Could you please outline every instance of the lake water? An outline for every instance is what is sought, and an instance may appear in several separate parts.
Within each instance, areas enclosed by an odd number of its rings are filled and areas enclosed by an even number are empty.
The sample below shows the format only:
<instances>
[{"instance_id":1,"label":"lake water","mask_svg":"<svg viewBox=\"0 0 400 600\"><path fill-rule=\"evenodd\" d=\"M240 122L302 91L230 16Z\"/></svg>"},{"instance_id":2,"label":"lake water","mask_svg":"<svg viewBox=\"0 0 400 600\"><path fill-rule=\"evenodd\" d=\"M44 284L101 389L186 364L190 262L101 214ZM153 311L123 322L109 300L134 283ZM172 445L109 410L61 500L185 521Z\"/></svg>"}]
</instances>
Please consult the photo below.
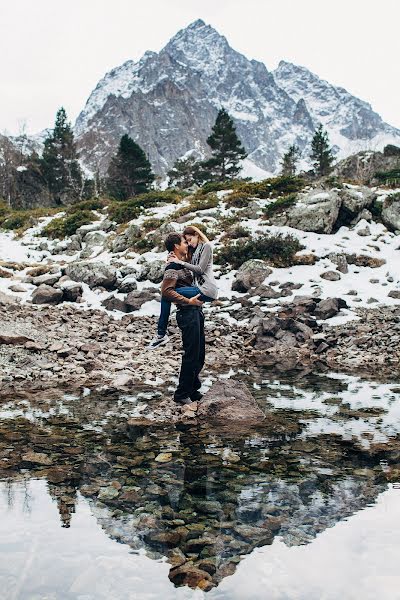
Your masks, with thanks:
<instances>
[{"instance_id":1,"label":"lake water","mask_svg":"<svg viewBox=\"0 0 400 600\"><path fill-rule=\"evenodd\" d=\"M268 425L242 434L189 425L144 428L127 426L127 417L141 413L147 404L158 403L153 391L144 389L130 396L93 395L84 390L81 395L30 395L5 399L0 406L0 598L5 600L198 599L279 600L400 599L400 386L395 382L383 384L339 374L273 379L268 371L257 370L240 376L253 386L253 393L268 416Z\"/></svg>"}]
</instances>

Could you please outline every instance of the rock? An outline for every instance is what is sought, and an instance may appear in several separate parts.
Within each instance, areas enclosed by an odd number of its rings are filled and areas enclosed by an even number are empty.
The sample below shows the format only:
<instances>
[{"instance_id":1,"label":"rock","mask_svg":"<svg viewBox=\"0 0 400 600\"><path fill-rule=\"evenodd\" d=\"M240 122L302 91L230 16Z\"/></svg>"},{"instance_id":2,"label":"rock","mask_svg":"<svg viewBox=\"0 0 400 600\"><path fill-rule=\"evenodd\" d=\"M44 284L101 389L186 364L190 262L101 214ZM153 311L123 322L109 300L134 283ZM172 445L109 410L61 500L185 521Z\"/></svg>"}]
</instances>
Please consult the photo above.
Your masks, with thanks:
<instances>
[{"instance_id":1,"label":"rock","mask_svg":"<svg viewBox=\"0 0 400 600\"><path fill-rule=\"evenodd\" d=\"M59 304L63 299L63 294L62 290L51 287L45 284L43 284L34 290L32 297L32 303L37 304Z\"/></svg>"},{"instance_id":2,"label":"rock","mask_svg":"<svg viewBox=\"0 0 400 600\"><path fill-rule=\"evenodd\" d=\"M29 452L22 456L22 461L34 464L43 465L47 466L52 464L52 461L50 457L44 453L37 453L33 451L29 451Z\"/></svg>"},{"instance_id":3,"label":"rock","mask_svg":"<svg viewBox=\"0 0 400 600\"><path fill-rule=\"evenodd\" d=\"M11 305L17 306L20 301L19 299L13 296L0 291L0 306L13 306Z\"/></svg>"},{"instance_id":4,"label":"rock","mask_svg":"<svg viewBox=\"0 0 400 600\"><path fill-rule=\"evenodd\" d=\"M172 453L168 452L164 453L161 453L156 456L154 460L157 462L162 463L163 463L171 461L172 457Z\"/></svg>"},{"instance_id":5,"label":"rock","mask_svg":"<svg viewBox=\"0 0 400 600\"><path fill-rule=\"evenodd\" d=\"M385 264L386 264L386 260L382 258L377 258L366 255L346 254L346 259L348 264L353 264L359 267L364 267L377 268Z\"/></svg>"},{"instance_id":6,"label":"rock","mask_svg":"<svg viewBox=\"0 0 400 600\"><path fill-rule=\"evenodd\" d=\"M101 304L108 310L112 311L117 310L125 313L129 313L133 310L132 306L128 305L124 300L117 297L113 294L104 299Z\"/></svg>"},{"instance_id":7,"label":"rock","mask_svg":"<svg viewBox=\"0 0 400 600\"><path fill-rule=\"evenodd\" d=\"M144 255L137 261L141 266L141 271L137 278L139 282L148 280L154 283L159 283L162 281L165 268L166 262L162 260L158 260L149 261Z\"/></svg>"},{"instance_id":8,"label":"rock","mask_svg":"<svg viewBox=\"0 0 400 600\"><path fill-rule=\"evenodd\" d=\"M262 329L262 333L266 335L273 336L281 329L281 325L282 323L281 319L280 319L276 317L268 317L270 318L266 318L262 319L261 325Z\"/></svg>"},{"instance_id":9,"label":"rock","mask_svg":"<svg viewBox=\"0 0 400 600\"><path fill-rule=\"evenodd\" d=\"M131 387L133 382L133 378L132 374L121 372L116 376L112 382L111 386L117 389L126 388Z\"/></svg>"},{"instance_id":10,"label":"rock","mask_svg":"<svg viewBox=\"0 0 400 600\"><path fill-rule=\"evenodd\" d=\"M332 262L337 265L337 271L338 271L344 274L348 273L348 265L347 261L346 256L345 254L337 253L330 253L328 257L331 261Z\"/></svg>"},{"instance_id":11,"label":"rock","mask_svg":"<svg viewBox=\"0 0 400 600\"><path fill-rule=\"evenodd\" d=\"M134 224L130 224L127 228L124 233L115 237L112 243L112 251L116 253L124 252L133 246L141 237L142 232L140 227Z\"/></svg>"},{"instance_id":12,"label":"rock","mask_svg":"<svg viewBox=\"0 0 400 600\"><path fill-rule=\"evenodd\" d=\"M317 262L318 258L315 254L311 253L312 252L299 251L294 255L293 259L293 263L296 265L313 265Z\"/></svg>"},{"instance_id":13,"label":"rock","mask_svg":"<svg viewBox=\"0 0 400 600\"><path fill-rule=\"evenodd\" d=\"M41 265L29 269L26 271L26 275L33 278L49 273L56 273L60 270L57 266L53 265Z\"/></svg>"},{"instance_id":14,"label":"rock","mask_svg":"<svg viewBox=\"0 0 400 600\"><path fill-rule=\"evenodd\" d=\"M369 188L365 186L345 186L337 192L342 200L341 212L346 210L349 218L354 218L364 209L369 207L372 203L376 196L376 194Z\"/></svg>"},{"instance_id":15,"label":"rock","mask_svg":"<svg viewBox=\"0 0 400 600\"><path fill-rule=\"evenodd\" d=\"M270 217L270 223L277 225L284 225L305 231L310 231L320 233L332 233L339 214L342 201L337 192L333 190L328 191L321 189L312 189L314 190L298 194L296 204L288 209L285 213Z\"/></svg>"},{"instance_id":16,"label":"rock","mask_svg":"<svg viewBox=\"0 0 400 600\"><path fill-rule=\"evenodd\" d=\"M92 231L85 234L84 241L85 247L80 254L80 258L84 259L88 258L93 255L94 252L97 248L100 252L104 247L105 243L107 239L107 234L102 231Z\"/></svg>"},{"instance_id":17,"label":"rock","mask_svg":"<svg viewBox=\"0 0 400 600\"><path fill-rule=\"evenodd\" d=\"M9 290L16 293L23 293L27 291L27 289L23 286L19 284L14 284L8 287Z\"/></svg>"},{"instance_id":18,"label":"rock","mask_svg":"<svg viewBox=\"0 0 400 600\"><path fill-rule=\"evenodd\" d=\"M81 284L77 282L70 280L67 276L62 277L58 283L56 283L54 287L60 289L63 293L63 300L70 302L75 302L81 298L83 293L83 289Z\"/></svg>"},{"instance_id":19,"label":"rock","mask_svg":"<svg viewBox=\"0 0 400 600\"><path fill-rule=\"evenodd\" d=\"M339 306L339 302L337 298L329 298L320 301L315 309L314 314L316 318L325 320L334 316L338 313L340 309Z\"/></svg>"},{"instance_id":20,"label":"rock","mask_svg":"<svg viewBox=\"0 0 400 600\"><path fill-rule=\"evenodd\" d=\"M130 292L125 298L125 303L129 306L131 310L139 310L144 303L153 299L155 294L158 293L158 289L145 289L143 290Z\"/></svg>"},{"instance_id":21,"label":"rock","mask_svg":"<svg viewBox=\"0 0 400 600\"><path fill-rule=\"evenodd\" d=\"M386 156L381 152L375 152L369 150L365 151L361 151L346 158L337 163L334 170L334 174L344 179L349 180L358 181L364 183L374 183L374 175L378 172L390 171L398 167L398 158L394 156Z\"/></svg>"},{"instance_id":22,"label":"rock","mask_svg":"<svg viewBox=\"0 0 400 600\"><path fill-rule=\"evenodd\" d=\"M171 222L167 222L162 224L159 228L155 229L150 235L151 240L155 246L159 246L157 247L161 250L165 250L164 243L165 239L169 233L175 232L180 230L178 223Z\"/></svg>"},{"instance_id":23,"label":"rock","mask_svg":"<svg viewBox=\"0 0 400 600\"><path fill-rule=\"evenodd\" d=\"M176 531L150 531L144 536L144 540L151 545L160 548L173 548L177 546L181 540L181 535Z\"/></svg>"},{"instance_id":24,"label":"rock","mask_svg":"<svg viewBox=\"0 0 400 600\"><path fill-rule=\"evenodd\" d=\"M367 224L365 227L359 228L356 230L358 236L364 237L369 236L371 233L370 227Z\"/></svg>"},{"instance_id":25,"label":"rock","mask_svg":"<svg viewBox=\"0 0 400 600\"><path fill-rule=\"evenodd\" d=\"M112 500L118 497L119 496L119 492L115 487L111 486L107 487L105 487L100 489L100 491L98 495L98 499L103 501Z\"/></svg>"},{"instance_id":26,"label":"rock","mask_svg":"<svg viewBox=\"0 0 400 600\"><path fill-rule=\"evenodd\" d=\"M30 351L35 352L39 352L43 351L46 347L45 345L40 343L40 342L31 341L27 341L25 344L25 348Z\"/></svg>"},{"instance_id":27,"label":"rock","mask_svg":"<svg viewBox=\"0 0 400 600\"><path fill-rule=\"evenodd\" d=\"M27 337L23 335L13 334L0 334L0 344L11 345L23 345L27 342L29 341L33 341L32 339Z\"/></svg>"},{"instance_id":28,"label":"rock","mask_svg":"<svg viewBox=\"0 0 400 600\"><path fill-rule=\"evenodd\" d=\"M261 285L256 288L250 290L249 293L252 296L260 296L260 298L269 299L275 299L286 295L290 295L290 291L288 292L284 290L279 291L275 290L270 286L265 285Z\"/></svg>"},{"instance_id":29,"label":"rock","mask_svg":"<svg viewBox=\"0 0 400 600\"><path fill-rule=\"evenodd\" d=\"M388 293L388 297L390 297L396 299L400 299L400 290L392 290Z\"/></svg>"},{"instance_id":30,"label":"rock","mask_svg":"<svg viewBox=\"0 0 400 600\"><path fill-rule=\"evenodd\" d=\"M61 276L61 272L59 272L52 274L53 273L48 273L35 277L32 278L32 284L38 286L42 284L45 284L49 286L53 286L60 278Z\"/></svg>"},{"instance_id":31,"label":"rock","mask_svg":"<svg viewBox=\"0 0 400 600\"><path fill-rule=\"evenodd\" d=\"M199 404L197 414L198 418L207 421L217 421L221 423L230 424L235 423L253 425L260 424L265 418L264 414L249 391L246 385L238 381L227 380L215 382L207 393L203 397Z\"/></svg>"},{"instance_id":32,"label":"rock","mask_svg":"<svg viewBox=\"0 0 400 600\"><path fill-rule=\"evenodd\" d=\"M251 259L242 264L235 275L235 280L232 285L232 290L239 292L246 292L251 288L260 286L269 275L273 272L266 262L258 259Z\"/></svg>"},{"instance_id":33,"label":"rock","mask_svg":"<svg viewBox=\"0 0 400 600\"><path fill-rule=\"evenodd\" d=\"M137 289L137 283L136 278L132 275L127 275L118 285L118 291L121 293L128 293Z\"/></svg>"},{"instance_id":34,"label":"rock","mask_svg":"<svg viewBox=\"0 0 400 600\"><path fill-rule=\"evenodd\" d=\"M339 272L335 271L327 271L325 272L320 274L320 277L326 280L333 281L337 281L341 279Z\"/></svg>"},{"instance_id":35,"label":"rock","mask_svg":"<svg viewBox=\"0 0 400 600\"><path fill-rule=\"evenodd\" d=\"M0 278L12 278L13 276L13 272L2 268L1 266L0 269Z\"/></svg>"},{"instance_id":36,"label":"rock","mask_svg":"<svg viewBox=\"0 0 400 600\"><path fill-rule=\"evenodd\" d=\"M381 215L383 223L390 229L395 231L400 229L400 194L397 193L392 195L387 196L383 203L382 211L382 215Z\"/></svg>"},{"instance_id":37,"label":"rock","mask_svg":"<svg viewBox=\"0 0 400 600\"><path fill-rule=\"evenodd\" d=\"M190 562L186 562L186 563L170 570L169 575L169 580L177 586L181 586L186 585L194 589L198 587L205 589L204 583L211 583L212 579L209 573L196 567Z\"/></svg>"},{"instance_id":38,"label":"rock","mask_svg":"<svg viewBox=\"0 0 400 600\"><path fill-rule=\"evenodd\" d=\"M65 269L65 274L74 281L86 283L90 288L101 287L108 289L114 289L117 279L117 272L115 268L109 265L99 262L80 261L69 264Z\"/></svg>"}]
</instances>

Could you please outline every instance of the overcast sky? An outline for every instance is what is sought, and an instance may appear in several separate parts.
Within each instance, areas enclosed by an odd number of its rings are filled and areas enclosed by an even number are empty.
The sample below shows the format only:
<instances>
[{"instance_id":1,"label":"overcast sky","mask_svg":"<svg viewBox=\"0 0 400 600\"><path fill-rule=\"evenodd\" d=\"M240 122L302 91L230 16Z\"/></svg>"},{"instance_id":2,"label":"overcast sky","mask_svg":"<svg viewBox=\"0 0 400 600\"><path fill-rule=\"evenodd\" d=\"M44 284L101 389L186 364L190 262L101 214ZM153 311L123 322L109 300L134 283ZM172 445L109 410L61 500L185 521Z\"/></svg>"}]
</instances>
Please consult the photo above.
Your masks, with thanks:
<instances>
[{"instance_id":1,"label":"overcast sky","mask_svg":"<svg viewBox=\"0 0 400 600\"><path fill-rule=\"evenodd\" d=\"M0 62L1 82L0 105L0 131L14 134L26 123L28 132L36 132L53 125L56 111L63 104L70 119L74 122L90 93L105 72L129 59L139 59L146 50L159 51L176 32L198 18L213 26L228 39L231 46L247 56L264 62L269 70L273 70L281 59L305 66L331 83L342 86L355 95L371 103L373 108L388 122L400 128L399 89L399 75L400 37L398 31L400 12L400 0L224 0L68 0L0 0Z\"/></svg>"}]
</instances>

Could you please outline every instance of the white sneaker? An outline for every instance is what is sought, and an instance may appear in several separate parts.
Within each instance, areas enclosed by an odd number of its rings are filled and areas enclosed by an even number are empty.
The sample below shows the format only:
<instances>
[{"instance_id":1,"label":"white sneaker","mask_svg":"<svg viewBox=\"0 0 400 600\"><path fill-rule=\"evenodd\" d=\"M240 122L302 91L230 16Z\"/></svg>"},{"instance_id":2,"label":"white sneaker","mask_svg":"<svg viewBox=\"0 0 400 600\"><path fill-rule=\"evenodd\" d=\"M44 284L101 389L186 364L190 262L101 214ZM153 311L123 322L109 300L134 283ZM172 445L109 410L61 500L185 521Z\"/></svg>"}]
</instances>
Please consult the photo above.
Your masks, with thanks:
<instances>
[{"instance_id":1,"label":"white sneaker","mask_svg":"<svg viewBox=\"0 0 400 600\"><path fill-rule=\"evenodd\" d=\"M166 344L169 340L169 338L168 334L163 335L165 336L158 336L160 335L155 336L148 346L149 349L154 349L159 346L162 345Z\"/></svg>"}]
</instances>

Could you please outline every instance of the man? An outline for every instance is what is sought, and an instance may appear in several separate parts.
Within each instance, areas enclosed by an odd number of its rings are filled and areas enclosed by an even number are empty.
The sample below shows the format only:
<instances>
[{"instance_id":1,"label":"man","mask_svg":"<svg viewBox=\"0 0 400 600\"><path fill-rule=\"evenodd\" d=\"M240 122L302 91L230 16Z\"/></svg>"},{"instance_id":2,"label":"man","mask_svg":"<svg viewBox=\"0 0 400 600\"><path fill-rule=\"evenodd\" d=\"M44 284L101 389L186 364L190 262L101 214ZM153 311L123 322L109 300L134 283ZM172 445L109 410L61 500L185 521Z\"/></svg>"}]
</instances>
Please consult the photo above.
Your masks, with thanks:
<instances>
[{"instance_id":1,"label":"man","mask_svg":"<svg viewBox=\"0 0 400 600\"><path fill-rule=\"evenodd\" d=\"M182 335L183 354L178 386L174 394L174 399L177 403L186 404L200 399L202 395L199 391L201 384L199 376L204 364L205 354L204 316L202 310L203 303L198 299L199 294L189 299L179 294L179 288L193 286L193 277L191 271L178 263L170 262L166 266L161 287L162 296L177 305L177 312L176 319ZM187 241L178 233L170 233L165 240L165 246L168 251L174 253L178 259L184 261L187 255Z\"/></svg>"}]
</instances>

